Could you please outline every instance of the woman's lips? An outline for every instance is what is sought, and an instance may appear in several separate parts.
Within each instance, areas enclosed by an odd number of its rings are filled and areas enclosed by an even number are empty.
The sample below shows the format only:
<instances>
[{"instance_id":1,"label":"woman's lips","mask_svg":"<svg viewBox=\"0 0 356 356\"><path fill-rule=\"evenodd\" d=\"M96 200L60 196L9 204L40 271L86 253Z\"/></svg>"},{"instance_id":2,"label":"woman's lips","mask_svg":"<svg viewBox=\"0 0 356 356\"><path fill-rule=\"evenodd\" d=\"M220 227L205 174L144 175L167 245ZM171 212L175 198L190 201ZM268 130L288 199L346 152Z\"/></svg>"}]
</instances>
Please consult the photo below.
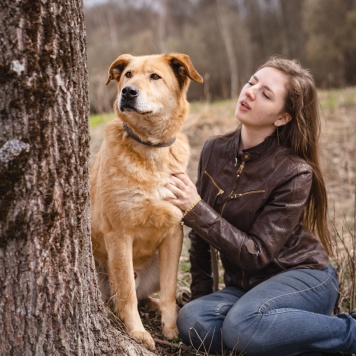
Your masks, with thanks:
<instances>
[{"instance_id":1,"label":"woman's lips","mask_svg":"<svg viewBox=\"0 0 356 356\"><path fill-rule=\"evenodd\" d=\"M242 110L251 110L251 108L247 102L243 100L240 102L240 106Z\"/></svg>"}]
</instances>

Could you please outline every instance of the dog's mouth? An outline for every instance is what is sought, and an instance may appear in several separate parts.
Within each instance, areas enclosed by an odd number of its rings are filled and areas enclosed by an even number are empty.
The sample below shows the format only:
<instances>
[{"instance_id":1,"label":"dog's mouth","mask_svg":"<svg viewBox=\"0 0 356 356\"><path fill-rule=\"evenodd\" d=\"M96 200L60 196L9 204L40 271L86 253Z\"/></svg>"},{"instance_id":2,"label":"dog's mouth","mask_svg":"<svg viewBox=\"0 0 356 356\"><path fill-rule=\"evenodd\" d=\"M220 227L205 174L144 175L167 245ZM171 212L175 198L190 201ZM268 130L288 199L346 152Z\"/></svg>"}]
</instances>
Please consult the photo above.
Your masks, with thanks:
<instances>
[{"instance_id":1,"label":"dog's mouth","mask_svg":"<svg viewBox=\"0 0 356 356\"><path fill-rule=\"evenodd\" d=\"M152 113L152 111L144 111L137 108L134 104L129 101L121 101L119 107L121 112L134 112L140 115L148 115Z\"/></svg>"}]
</instances>

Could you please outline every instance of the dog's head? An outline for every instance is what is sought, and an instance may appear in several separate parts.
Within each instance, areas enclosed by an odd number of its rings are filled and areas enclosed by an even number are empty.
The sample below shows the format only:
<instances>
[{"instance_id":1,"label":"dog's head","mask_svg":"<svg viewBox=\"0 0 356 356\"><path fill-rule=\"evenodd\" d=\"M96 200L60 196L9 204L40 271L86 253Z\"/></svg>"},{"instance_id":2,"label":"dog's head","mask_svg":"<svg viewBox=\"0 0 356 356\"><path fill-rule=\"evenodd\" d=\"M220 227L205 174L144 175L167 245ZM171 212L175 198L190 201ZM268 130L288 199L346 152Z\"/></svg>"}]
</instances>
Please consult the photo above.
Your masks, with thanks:
<instances>
[{"instance_id":1,"label":"dog's head","mask_svg":"<svg viewBox=\"0 0 356 356\"><path fill-rule=\"evenodd\" d=\"M172 54L137 56L133 56L129 54L122 54L111 65L108 72L107 84L112 80L118 81L118 95L114 107L115 112L125 122L143 139L166 139L175 134L181 127L188 109L186 94L191 80L202 83L203 79L195 69L188 55L182 54Z\"/></svg>"}]
</instances>

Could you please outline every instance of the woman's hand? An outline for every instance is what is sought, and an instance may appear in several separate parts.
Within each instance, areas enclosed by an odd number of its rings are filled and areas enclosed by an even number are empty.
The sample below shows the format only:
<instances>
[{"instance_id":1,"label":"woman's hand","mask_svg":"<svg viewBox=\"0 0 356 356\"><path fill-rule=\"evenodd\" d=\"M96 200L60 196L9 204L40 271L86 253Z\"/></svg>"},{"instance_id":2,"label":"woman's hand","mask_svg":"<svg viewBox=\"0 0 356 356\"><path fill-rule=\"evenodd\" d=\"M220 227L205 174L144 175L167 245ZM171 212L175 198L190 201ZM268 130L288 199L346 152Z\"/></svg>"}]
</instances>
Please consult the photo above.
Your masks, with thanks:
<instances>
[{"instance_id":1,"label":"woman's hand","mask_svg":"<svg viewBox=\"0 0 356 356\"><path fill-rule=\"evenodd\" d=\"M200 197L198 193L195 185L186 174L178 173L171 176L171 181L164 186L171 191L177 198L171 198L167 200L178 207L182 210L185 211L190 208L191 208L193 204L199 201Z\"/></svg>"}]
</instances>

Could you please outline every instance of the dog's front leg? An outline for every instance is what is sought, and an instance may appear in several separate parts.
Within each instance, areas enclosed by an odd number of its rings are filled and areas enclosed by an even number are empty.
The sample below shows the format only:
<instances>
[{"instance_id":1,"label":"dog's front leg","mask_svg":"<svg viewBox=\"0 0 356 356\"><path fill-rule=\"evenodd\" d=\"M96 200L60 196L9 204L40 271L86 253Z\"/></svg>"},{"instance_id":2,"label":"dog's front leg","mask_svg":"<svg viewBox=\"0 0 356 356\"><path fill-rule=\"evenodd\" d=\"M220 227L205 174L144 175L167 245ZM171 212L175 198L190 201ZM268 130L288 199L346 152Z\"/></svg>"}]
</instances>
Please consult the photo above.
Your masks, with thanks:
<instances>
[{"instance_id":1,"label":"dog's front leg","mask_svg":"<svg viewBox=\"0 0 356 356\"><path fill-rule=\"evenodd\" d=\"M182 226L179 225L172 228L162 242L159 250L160 272L160 306L162 322L162 331L164 336L168 339L173 339L177 337L178 331L176 324L177 315L176 296L177 275L178 273L179 260L182 248L183 234Z\"/></svg>"},{"instance_id":2,"label":"dog's front leg","mask_svg":"<svg viewBox=\"0 0 356 356\"><path fill-rule=\"evenodd\" d=\"M118 236L112 232L105 237L106 246L108 253L108 268L110 285L114 300L116 313L124 323L127 332L139 342L149 349L154 350L155 344L150 334L144 328L138 310L138 305L135 287L134 271L132 255L132 239L128 236Z\"/></svg>"}]
</instances>

